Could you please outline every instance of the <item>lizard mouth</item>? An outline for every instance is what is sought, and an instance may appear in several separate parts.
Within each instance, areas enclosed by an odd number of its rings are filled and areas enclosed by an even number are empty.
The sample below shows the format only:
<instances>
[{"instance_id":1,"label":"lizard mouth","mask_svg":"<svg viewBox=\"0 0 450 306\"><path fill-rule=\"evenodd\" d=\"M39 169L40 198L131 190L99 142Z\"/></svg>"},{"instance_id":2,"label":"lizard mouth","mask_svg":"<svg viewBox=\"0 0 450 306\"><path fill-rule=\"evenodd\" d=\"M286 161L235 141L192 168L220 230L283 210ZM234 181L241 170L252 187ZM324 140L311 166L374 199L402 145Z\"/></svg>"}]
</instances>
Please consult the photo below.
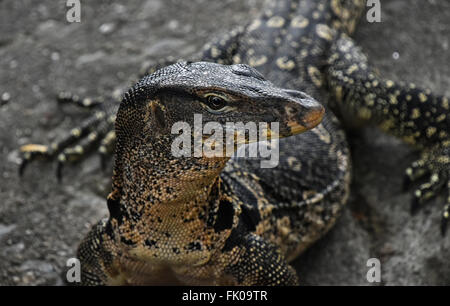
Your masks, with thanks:
<instances>
[{"instance_id":1,"label":"lizard mouth","mask_svg":"<svg viewBox=\"0 0 450 306\"><path fill-rule=\"evenodd\" d=\"M324 107L320 106L320 107L315 108L308 111L302 118L301 123L299 121L291 120L287 121L287 126L289 126L290 130L293 135L301 133L311 129L315 127L322 121L325 111Z\"/></svg>"}]
</instances>

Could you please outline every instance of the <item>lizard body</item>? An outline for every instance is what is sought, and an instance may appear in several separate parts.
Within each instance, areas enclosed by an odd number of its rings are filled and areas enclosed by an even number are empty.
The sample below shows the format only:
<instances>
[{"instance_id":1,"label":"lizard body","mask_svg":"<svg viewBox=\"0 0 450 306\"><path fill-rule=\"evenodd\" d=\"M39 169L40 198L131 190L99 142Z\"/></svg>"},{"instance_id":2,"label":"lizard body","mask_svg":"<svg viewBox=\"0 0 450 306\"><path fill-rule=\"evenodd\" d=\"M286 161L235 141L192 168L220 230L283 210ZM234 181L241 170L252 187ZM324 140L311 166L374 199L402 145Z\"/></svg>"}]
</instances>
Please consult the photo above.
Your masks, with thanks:
<instances>
[{"instance_id":1,"label":"lizard body","mask_svg":"<svg viewBox=\"0 0 450 306\"><path fill-rule=\"evenodd\" d=\"M82 262L84 284L233 284L256 285L298 284L297 277L289 262L328 231L333 225L348 197L351 171L351 161L343 124L366 123L375 124L423 150L423 157L406 170L407 178L410 182L430 173L430 182L421 185L414 195L413 209L421 204L449 183L449 100L420 89L413 85L396 84L377 75L351 37L366 4L363 0L345 1L269 1L261 17L208 45L194 59L231 66L183 62L158 70L153 66L147 75L126 94L117 113L116 132L117 143L112 192L108 197L109 219L99 222L80 245L78 255ZM178 118L190 122L195 112L202 113L208 120L265 121L280 121L287 137L280 139L280 163L276 168L262 169L257 161L250 159L207 158L174 160L169 151L172 139L168 129ZM319 117L317 109L308 113L308 104L303 105L306 109L296 111L296 123L305 127L295 131L289 128L294 117L286 109L306 99L305 92L324 104L326 111L321 123L309 132L297 133L312 127L306 119ZM200 107L203 95L212 92L227 96L239 113L211 114ZM448 218L450 198L443 212L443 230ZM192 70L207 72L203 76ZM253 66L257 71L241 64Z\"/></svg>"}]
</instances>

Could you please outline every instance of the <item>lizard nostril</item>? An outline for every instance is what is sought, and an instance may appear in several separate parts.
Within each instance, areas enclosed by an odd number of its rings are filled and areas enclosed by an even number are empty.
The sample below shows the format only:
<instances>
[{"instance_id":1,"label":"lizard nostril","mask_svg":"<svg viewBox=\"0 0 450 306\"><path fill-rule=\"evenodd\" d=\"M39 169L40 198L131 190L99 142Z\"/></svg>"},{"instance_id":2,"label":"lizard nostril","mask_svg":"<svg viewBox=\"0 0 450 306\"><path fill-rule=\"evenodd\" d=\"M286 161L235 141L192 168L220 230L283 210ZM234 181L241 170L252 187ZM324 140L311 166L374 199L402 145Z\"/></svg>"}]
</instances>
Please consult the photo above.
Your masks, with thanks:
<instances>
[{"instance_id":1,"label":"lizard nostril","mask_svg":"<svg viewBox=\"0 0 450 306\"><path fill-rule=\"evenodd\" d=\"M289 106L288 105L285 109L288 116L294 116L300 111L297 108Z\"/></svg>"}]
</instances>

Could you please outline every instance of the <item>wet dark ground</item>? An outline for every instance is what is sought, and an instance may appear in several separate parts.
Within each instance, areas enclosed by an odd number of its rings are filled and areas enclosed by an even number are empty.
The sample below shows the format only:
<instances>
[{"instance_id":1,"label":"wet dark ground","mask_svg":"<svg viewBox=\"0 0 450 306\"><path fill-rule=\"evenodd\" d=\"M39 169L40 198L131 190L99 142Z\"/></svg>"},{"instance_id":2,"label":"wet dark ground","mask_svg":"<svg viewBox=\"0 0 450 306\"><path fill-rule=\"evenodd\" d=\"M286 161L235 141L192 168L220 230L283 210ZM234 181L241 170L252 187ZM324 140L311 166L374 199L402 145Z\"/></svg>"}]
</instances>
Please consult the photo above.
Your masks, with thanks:
<instances>
[{"instance_id":1,"label":"wet dark ground","mask_svg":"<svg viewBox=\"0 0 450 306\"><path fill-rule=\"evenodd\" d=\"M109 187L110 170L101 173L97 156L93 154L86 160L66 169L61 184L55 178L55 164L45 162L31 164L22 180L17 176L18 146L30 142L49 142L79 123L87 116L86 112L70 106L59 107L53 98L58 91L67 90L83 95L110 97L128 86L144 61L151 63L168 55L185 57L201 47L208 39L245 22L258 13L262 1L220 0L165 1L161 0L82 2L82 23L70 25L65 18L65 1L0 0L0 96L6 91L10 96L8 103L0 105L0 284L41 284L62 285L61 275L67 259L74 256L76 246L92 224L107 213L104 199ZM444 201L443 195L430 203L415 216L409 214L410 192L401 192L402 172L418 154L394 139L370 128L352 133L351 140L354 159L354 174L352 195L348 205L334 229L294 263L304 284L366 284L367 259L374 257L381 259L382 284L390 285L401 284L429 285L450 284L450 237L442 238L439 233L440 214ZM443 0L384 0L382 4L382 23L370 24L362 20L355 37L384 76L397 80L414 82L450 97L450 51L450 2Z\"/></svg>"}]
</instances>

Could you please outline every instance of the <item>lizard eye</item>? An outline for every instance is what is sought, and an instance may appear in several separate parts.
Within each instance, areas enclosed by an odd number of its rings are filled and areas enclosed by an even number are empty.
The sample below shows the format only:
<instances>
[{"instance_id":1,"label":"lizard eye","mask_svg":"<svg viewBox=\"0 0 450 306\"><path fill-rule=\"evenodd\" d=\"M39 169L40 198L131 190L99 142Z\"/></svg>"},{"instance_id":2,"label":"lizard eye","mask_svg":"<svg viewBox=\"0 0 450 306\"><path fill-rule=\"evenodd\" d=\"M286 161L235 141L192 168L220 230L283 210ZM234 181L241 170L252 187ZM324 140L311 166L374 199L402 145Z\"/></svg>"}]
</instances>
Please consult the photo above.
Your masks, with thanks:
<instances>
[{"instance_id":1,"label":"lizard eye","mask_svg":"<svg viewBox=\"0 0 450 306\"><path fill-rule=\"evenodd\" d=\"M214 111L216 111L220 110L226 106L227 106L227 103L223 98L216 95L209 95L206 99L206 103L207 107Z\"/></svg>"}]
</instances>

